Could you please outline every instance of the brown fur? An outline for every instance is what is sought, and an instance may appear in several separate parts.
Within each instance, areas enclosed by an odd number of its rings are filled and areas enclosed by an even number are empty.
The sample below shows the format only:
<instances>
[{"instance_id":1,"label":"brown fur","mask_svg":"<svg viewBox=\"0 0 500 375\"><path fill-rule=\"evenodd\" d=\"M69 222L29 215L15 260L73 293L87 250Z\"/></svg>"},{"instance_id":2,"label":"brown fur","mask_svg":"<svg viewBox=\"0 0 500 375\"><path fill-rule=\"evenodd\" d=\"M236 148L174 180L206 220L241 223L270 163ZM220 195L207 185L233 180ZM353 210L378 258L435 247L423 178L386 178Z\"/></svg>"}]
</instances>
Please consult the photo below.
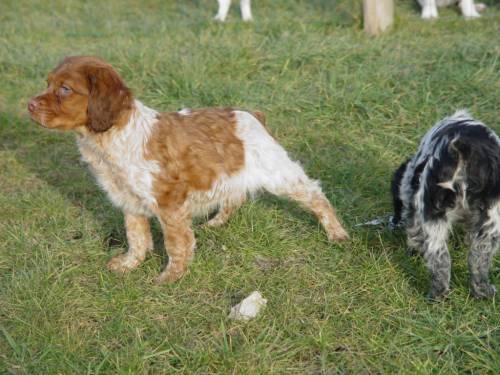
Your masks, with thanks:
<instances>
[{"instance_id":1,"label":"brown fur","mask_svg":"<svg viewBox=\"0 0 500 375\"><path fill-rule=\"evenodd\" d=\"M181 205L187 197L188 193L194 190L210 190L215 180L222 175L230 176L242 168L244 164L244 153L242 141L235 136L235 122L234 115L231 109L219 108L194 110L187 116L176 113L163 113L147 147L148 153L145 157L160 161L162 174L157 176L154 190L159 205L167 207Z\"/></svg>"},{"instance_id":2,"label":"brown fur","mask_svg":"<svg viewBox=\"0 0 500 375\"><path fill-rule=\"evenodd\" d=\"M125 85L120 77L110 65L96 58L87 56L74 56L65 58L49 75L47 80L48 86L44 92L34 98L29 102L36 105L36 111L31 111L31 117L36 121L49 128L55 128L61 130L73 130L83 133L85 129L94 132L102 132L114 125L119 126L125 124L129 117L133 102L132 93ZM64 92L63 86L70 88L69 92Z\"/></svg>"},{"instance_id":3,"label":"brown fur","mask_svg":"<svg viewBox=\"0 0 500 375\"><path fill-rule=\"evenodd\" d=\"M162 113L148 144L146 158L160 161L161 173L157 175L154 184L154 192L158 205L158 214L165 236L165 245L169 258L169 264L163 273L157 278L156 282L175 281L183 274L190 259L192 259L195 240L191 227L191 209L188 197L192 191L209 191L217 179L224 175L229 176L239 171L244 165L244 153L242 141L235 136L235 118L231 109L223 108L192 110L187 116L177 113Z\"/></svg>"}]
</instances>

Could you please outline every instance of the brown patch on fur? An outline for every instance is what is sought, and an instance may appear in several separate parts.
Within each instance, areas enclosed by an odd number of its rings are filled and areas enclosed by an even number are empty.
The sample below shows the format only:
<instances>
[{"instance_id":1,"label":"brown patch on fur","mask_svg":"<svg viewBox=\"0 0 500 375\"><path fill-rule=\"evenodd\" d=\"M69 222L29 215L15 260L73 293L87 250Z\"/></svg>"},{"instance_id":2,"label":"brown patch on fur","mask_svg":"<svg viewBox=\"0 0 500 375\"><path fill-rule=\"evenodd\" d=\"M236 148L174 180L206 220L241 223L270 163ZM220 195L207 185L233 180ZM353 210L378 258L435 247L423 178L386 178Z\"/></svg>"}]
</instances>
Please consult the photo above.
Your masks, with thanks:
<instances>
[{"instance_id":1,"label":"brown patch on fur","mask_svg":"<svg viewBox=\"0 0 500 375\"><path fill-rule=\"evenodd\" d=\"M182 115L176 112L172 113L162 113L146 148L149 152L145 157L159 161L162 173L157 176L153 186L159 207L179 207L184 202L191 191L209 191L216 180L222 176L230 176L242 169L244 165L244 148L242 142L236 135L236 120L233 110L226 108L192 110L188 115Z\"/></svg>"},{"instance_id":2,"label":"brown patch on fur","mask_svg":"<svg viewBox=\"0 0 500 375\"><path fill-rule=\"evenodd\" d=\"M157 175L153 184L153 189L158 205L158 214L165 237L165 247L170 260L167 266L157 279L155 283L174 282L183 275L193 255L195 240L191 225L191 208L188 199L189 194L194 191L207 191L211 189L215 181L223 176L230 176L242 169L244 165L244 147L242 142L236 135L236 120L233 111L227 108L190 110L188 114L170 113L161 113L149 142L146 147L147 153L146 158L156 160L160 165L161 173Z\"/></svg>"},{"instance_id":3,"label":"brown patch on fur","mask_svg":"<svg viewBox=\"0 0 500 375\"><path fill-rule=\"evenodd\" d=\"M133 97L131 92L126 86L116 71L108 64L94 57L84 56L66 57L48 76L48 88L42 93L30 100L33 110L30 109L31 118L45 127L63 130L76 130L82 132L84 127L92 132L102 132L113 126L124 125L128 119L133 106Z\"/></svg>"}]
</instances>

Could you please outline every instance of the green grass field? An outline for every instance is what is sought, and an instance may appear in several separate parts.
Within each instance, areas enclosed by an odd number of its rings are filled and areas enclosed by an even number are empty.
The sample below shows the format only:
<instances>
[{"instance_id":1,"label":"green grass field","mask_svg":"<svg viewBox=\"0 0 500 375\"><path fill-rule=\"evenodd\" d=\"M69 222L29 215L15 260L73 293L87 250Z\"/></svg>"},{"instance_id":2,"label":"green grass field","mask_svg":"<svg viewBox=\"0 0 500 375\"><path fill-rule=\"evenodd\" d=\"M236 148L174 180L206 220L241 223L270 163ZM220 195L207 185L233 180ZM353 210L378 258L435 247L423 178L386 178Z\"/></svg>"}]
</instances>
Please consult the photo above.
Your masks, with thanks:
<instances>
[{"instance_id":1,"label":"green grass field","mask_svg":"<svg viewBox=\"0 0 500 375\"><path fill-rule=\"evenodd\" d=\"M500 132L500 6L491 6L480 20L465 22L455 9L441 10L439 22L423 22L413 0L398 0L395 30L375 40L362 34L359 3L347 0L254 0L254 23L241 23L238 4L233 4L227 24L212 22L217 6L215 0L46 1L1 0L0 15L0 373L58 374L143 373L293 374L316 373L498 374L500 370L500 318L498 300L478 301L469 296L466 248L459 231L450 241L453 262L451 294L443 303L429 303L425 297L430 280L421 259L406 257L404 234L379 227L354 227L358 223L391 213L390 178L397 165L415 150L422 134L440 118L463 107ZM155 253L136 271L122 277L108 272L104 266L112 256L127 249L122 216L108 201L81 162L72 135L43 130L29 120L25 108L30 97L45 88L46 74L63 56L79 54L99 55L116 67L140 100L157 109L172 111L183 107L230 106L263 110L274 135L314 178L319 179L353 238L342 246L330 244L315 219L294 204L265 195L241 208L224 228L213 229L196 227L197 253L187 275L175 285L153 286L152 281L166 262L159 225L154 223ZM261 317L244 324L227 319L230 307L254 290L259 290L269 302ZM490 276L500 289L500 263L497 256Z\"/></svg>"}]
</instances>

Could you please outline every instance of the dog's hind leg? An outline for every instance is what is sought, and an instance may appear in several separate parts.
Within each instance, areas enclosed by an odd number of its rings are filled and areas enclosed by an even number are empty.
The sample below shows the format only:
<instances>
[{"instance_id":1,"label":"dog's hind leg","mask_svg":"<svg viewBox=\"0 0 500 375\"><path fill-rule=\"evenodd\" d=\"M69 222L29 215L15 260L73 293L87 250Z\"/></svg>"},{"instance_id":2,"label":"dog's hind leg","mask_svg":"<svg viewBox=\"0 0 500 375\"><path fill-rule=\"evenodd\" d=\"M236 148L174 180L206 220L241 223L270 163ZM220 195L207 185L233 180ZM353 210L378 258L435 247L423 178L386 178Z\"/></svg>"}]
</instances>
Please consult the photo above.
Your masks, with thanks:
<instances>
[{"instance_id":1,"label":"dog's hind leg","mask_svg":"<svg viewBox=\"0 0 500 375\"><path fill-rule=\"evenodd\" d=\"M245 181L244 186L250 194L264 189L272 194L289 198L294 200L313 212L326 230L328 238L333 241L347 240L348 235L336 216L333 208L322 192L318 182L309 179L300 165L290 159L287 153L276 141L269 132L259 120L263 120L263 116L259 115L255 116L247 112L235 111L238 124L238 135L245 143L245 162L246 166L240 177Z\"/></svg>"},{"instance_id":2,"label":"dog's hind leg","mask_svg":"<svg viewBox=\"0 0 500 375\"><path fill-rule=\"evenodd\" d=\"M211 226L213 227L220 226L226 223L231 215L244 203L246 199L245 194L238 199L234 199L223 202L216 215L206 223L207 226Z\"/></svg>"},{"instance_id":3,"label":"dog's hind leg","mask_svg":"<svg viewBox=\"0 0 500 375\"><path fill-rule=\"evenodd\" d=\"M478 219L471 237L471 246L468 256L468 263L472 293L477 298L492 298L496 292L495 286L489 283L489 270L491 266L493 257L498 247L500 235L500 205L489 210L487 216L479 214L476 216Z\"/></svg>"},{"instance_id":4,"label":"dog's hind leg","mask_svg":"<svg viewBox=\"0 0 500 375\"><path fill-rule=\"evenodd\" d=\"M270 192L276 195L286 197L295 201L307 209L313 212L324 228L330 241L340 241L347 240L349 237L336 215L334 209L321 190L318 182L309 179L305 174L300 166L292 161L288 161L291 163L289 171L295 171L294 175L284 183L272 188L265 188Z\"/></svg>"}]
</instances>

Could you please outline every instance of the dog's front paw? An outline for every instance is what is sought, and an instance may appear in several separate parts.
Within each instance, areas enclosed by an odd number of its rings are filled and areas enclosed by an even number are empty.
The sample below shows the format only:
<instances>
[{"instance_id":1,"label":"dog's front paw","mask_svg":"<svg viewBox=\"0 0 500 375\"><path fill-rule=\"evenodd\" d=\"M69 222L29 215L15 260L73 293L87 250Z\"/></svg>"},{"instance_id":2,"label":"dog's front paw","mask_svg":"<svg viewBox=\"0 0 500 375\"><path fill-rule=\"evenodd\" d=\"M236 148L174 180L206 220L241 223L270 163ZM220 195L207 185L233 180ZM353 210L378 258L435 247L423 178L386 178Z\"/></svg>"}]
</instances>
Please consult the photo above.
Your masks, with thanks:
<instances>
[{"instance_id":1,"label":"dog's front paw","mask_svg":"<svg viewBox=\"0 0 500 375\"><path fill-rule=\"evenodd\" d=\"M113 257L107 264L107 268L111 271L118 273L125 273L130 271L136 268L141 264L142 260L134 256L126 253Z\"/></svg>"},{"instance_id":2,"label":"dog's front paw","mask_svg":"<svg viewBox=\"0 0 500 375\"><path fill-rule=\"evenodd\" d=\"M489 284L485 283L481 284L474 284L474 282L471 286L472 290L472 293L475 298L484 298L488 299L494 297L496 293L496 289L494 285Z\"/></svg>"}]
</instances>

